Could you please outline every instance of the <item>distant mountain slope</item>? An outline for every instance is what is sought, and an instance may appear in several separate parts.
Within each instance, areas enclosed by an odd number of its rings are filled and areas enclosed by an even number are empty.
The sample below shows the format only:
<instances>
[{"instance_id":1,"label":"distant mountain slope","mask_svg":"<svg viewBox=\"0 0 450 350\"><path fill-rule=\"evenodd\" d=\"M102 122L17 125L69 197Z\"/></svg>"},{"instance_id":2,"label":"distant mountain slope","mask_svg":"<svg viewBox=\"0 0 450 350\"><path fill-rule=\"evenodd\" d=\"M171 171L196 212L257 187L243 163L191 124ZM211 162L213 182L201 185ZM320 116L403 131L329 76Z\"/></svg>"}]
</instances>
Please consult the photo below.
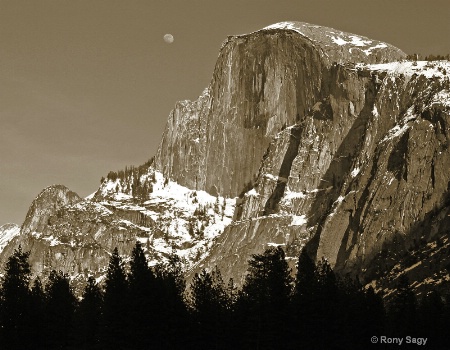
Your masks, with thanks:
<instances>
[{"instance_id":1,"label":"distant mountain slope","mask_svg":"<svg viewBox=\"0 0 450 350\"><path fill-rule=\"evenodd\" d=\"M96 193L83 200L61 185L49 188L33 202L19 236L13 239L0 256L1 264L19 243L32 251L33 268L44 273L51 268L61 268L75 277L95 273L100 279L112 249L117 245L122 254L128 255L136 239L142 240L153 265L173 252L183 257L188 277L202 268L218 266L226 279L233 277L237 283L241 282L250 256L274 245L283 245L293 267L300 249L306 245L317 258L325 256L340 273L357 275L364 281L389 290L400 263L415 279L415 285L424 286L423 280L437 276L446 283L447 273L443 264L431 263L421 273L405 259L413 250L424 259L434 254L430 246L437 242L446 248L448 231L447 217L450 212L450 135L450 65L449 61L429 62L407 62L403 52L391 45L334 29L298 22L282 22L249 34L229 37L222 46L210 84L196 101L179 101L170 115L158 150L153 160L141 166L109 173Z\"/></svg>"},{"instance_id":2,"label":"distant mountain slope","mask_svg":"<svg viewBox=\"0 0 450 350\"><path fill-rule=\"evenodd\" d=\"M9 223L1 226L0 227L0 251L2 251L7 244L15 237L20 234L20 227L16 224Z\"/></svg>"}]
</instances>

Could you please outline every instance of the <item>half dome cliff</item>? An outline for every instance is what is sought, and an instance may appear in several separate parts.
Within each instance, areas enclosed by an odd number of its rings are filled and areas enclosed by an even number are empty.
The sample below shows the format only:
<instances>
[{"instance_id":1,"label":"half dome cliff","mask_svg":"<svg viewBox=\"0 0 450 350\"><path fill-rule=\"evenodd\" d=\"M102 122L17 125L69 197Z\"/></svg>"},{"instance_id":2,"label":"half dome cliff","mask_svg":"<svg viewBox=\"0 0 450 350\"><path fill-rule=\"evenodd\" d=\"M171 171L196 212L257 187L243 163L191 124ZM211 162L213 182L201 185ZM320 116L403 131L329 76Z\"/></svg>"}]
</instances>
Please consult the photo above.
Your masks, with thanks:
<instances>
[{"instance_id":1,"label":"half dome cliff","mask_svg":"<svg viewBox=\"0 0 450 350\"><path fill-rule=\"evenodd\" d=\"M188 276L204 267L211 268L217 265L226 279L233 277L238 284L243 278L251 254L261 253L268 246L283 245L293 266L300 249L306 245L317 258L326 257L338 271L361 276L367 283L394 267L395 263L384 265L379 263L388 252L421 251L437 240L447 250L450 207L450 151L449 147L450 123L450 62L444 61L431 63L406 61L404 53L392 45L334 29L298 22L282 22L249 34L229 37L223 44L209 85L197 100L178 102L170 114L155 159L138 168L128 169L105 179L96 194L84 200L60 188L45 201L35 200L20 233L0 256L3 262L7 253L22 241L31 249L38 241L43 255L59 256L48 260L76 275L86 269L101 271L106 265L109 252L118 244L122 254L128 255L136 238L145 243L147 253L154 263L168 255L171 248L185 259ZM434 269L420 274L421 281L442 270L447 262L445 257ZM35 266L44 266L39 255L35 255ZM62 259L60 250L69 247L71 251Z\"/></svg>"}]
</instances>

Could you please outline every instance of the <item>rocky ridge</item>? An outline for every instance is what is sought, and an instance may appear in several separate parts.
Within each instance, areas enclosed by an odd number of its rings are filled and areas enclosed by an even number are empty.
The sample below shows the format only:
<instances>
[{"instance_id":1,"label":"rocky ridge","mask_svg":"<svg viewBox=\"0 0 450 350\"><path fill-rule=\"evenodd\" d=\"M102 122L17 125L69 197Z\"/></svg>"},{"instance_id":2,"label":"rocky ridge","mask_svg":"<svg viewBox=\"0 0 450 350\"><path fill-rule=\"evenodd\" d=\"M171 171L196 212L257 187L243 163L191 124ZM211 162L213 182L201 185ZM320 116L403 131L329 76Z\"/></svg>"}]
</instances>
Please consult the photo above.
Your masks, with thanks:
<instances>
[{"instance_id":1,"label":"rocky ridge","mask_svg":"<svg viewBox=\"0 0 450 350\"><path fill-rule=\"evenodd\" d=\"M229 37L222 46L211 82L197 101L179 101L171 113L154 161L119 176L108 176L96 193L84 200L60 188L49 190L45 206L34 202L20 233L0 255L1 263L19 243L40 253L33 253L34 265L40 271L53 267L69 270L73 275L97 271L99 276L106 265L109 252L117 245L122 253L128 254L136 238L143 242L154 264L173 250L185 259L188 276L201 268L218 266L226 279L232 276L239 284L251 254L259 253L269 245L283 245L293 266L300 248L306 245L317 258L325 256L340 273L357 275L368 283L395 279L396 262L385 258L393 251L404 254L405 269L409 269L407 252L429 252L429 242L447 242L450 201L449 147L450 63L444 61L431 63L403 61L405 54L393 46L349 33L299 22L283 22L246 35ZM435 263L428 273L417 274L416 286L436 272L442 285L446 281L444 265ZM379 289L390 284L380 282Z\"/></svg>"},{"instance_id":2,"label":"rocky ridge","mask_svg":"<svg viewBox=\"0 0 450 350\"><path fill-rule=\"evenodd\" d=\"M15 237L20 233L20 228L17 224L9 223L1 226L0 227L0 251L2 251L7 244Z\"/></svg>"}]
</instances>

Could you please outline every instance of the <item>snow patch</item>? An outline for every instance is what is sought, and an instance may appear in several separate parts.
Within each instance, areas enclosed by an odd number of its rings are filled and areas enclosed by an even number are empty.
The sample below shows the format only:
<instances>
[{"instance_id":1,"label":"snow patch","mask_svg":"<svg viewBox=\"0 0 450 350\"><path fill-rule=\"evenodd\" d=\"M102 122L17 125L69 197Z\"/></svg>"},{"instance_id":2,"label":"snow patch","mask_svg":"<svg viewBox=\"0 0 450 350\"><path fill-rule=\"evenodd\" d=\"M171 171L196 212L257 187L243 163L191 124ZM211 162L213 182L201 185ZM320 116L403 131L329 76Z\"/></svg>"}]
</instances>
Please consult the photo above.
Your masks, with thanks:
<instances>
[{"instance_id":1,"label":"snow patch","mask_svg":"<svg viewBox=\"0 0 450 350\"><path fill-rule=\"evenodd\" d=\"M332 41L336 44L340 46L341 46L351 43L349 42L348 42L340 37L331 36Z\"/></svg>"},{"instance_id":2,"label":"snow patch","mask_svg":"<svg viewBox=\"0 0 450 350\"><path fill-rule=\"evenodd\" d=\"M362 51L367 55L369 55L373 52L371 51L378 48L385 48L388 46L384 43L380 43L376 45L365 50Z\"/></svg>"},{"instance_id":3,"label":"snow patch","mask_svg":"<svg viewBox=\"0 0 450 350\"><path fill-rule=\"evenodd\" d=\"M270 247L274 247L285 246L285 244L283 243L279 244L279 243L268 242L266 245Z\"/></svg>"},{"instance_id":4,"label":"snow patch","mask_svg":"<svg viewBox=\"0 0 450 350\"><path fill-rule=\"evenodd\" d=\"M295 192L288 190L287 190L285 195L284 198L284 199L288 201L294 199L302 198L306 198L306 194L302 192Z\"/></svg>"},{"instance_id":5,"label":"snow patch","mask_svg":"<svg viewBox=\"0 0 450 350\"><path fill-rule=\"evenodd\" d=\"M307 220L305 215L299 215L301 216L294 215L293 214L292 219L290 226L301 226L307 223Z\"/></svg>"},{"instance_id":6,"label":"snow patch","mask_svg":"<svg viewBox=\"0 0 450 350\"><path fill-rule=\"evenodd\" d=\"M305 35L298 29L297 25L296 27L292 22L278 22L280 23L273 24L264 28L263 29L263 30L280 29L285 29L292 30L302 35Z\"/></svg>"},{"instance_id":7,"label":"snow patch","mask_svg":"<svg viewBox=\"0 0 450 350\"><path fill-rule=\"evenodd\" d=\"M352 178L356 177L359 173L360 172L360 168L358 167L356 168L354 168L351 173L352 174L350 174Z\"/></svg>"},{"instance_id":8,"label":"snow patch","mask_svg":"<svg viewBox=\"0 0 450 350\"><path fill-rule=\"evenodd\" d=\"M375 117L379 117L378 109L377 108L375 104L372 111L372 113Z\"/></svg>"},{"instance_id":9,"label":"snow patch","mask_svg":"<svg viewBox=\"0 0 450 350\"><path fill-rule=\"evenodd\" d=\"M342 196L340 196L337 198L336 203L342 203L345 198L345 197L341 195Z\"/></svg>"},{"instance_id":10,"label":"snow patch","mask_svg":"<svg viewBox=\"0 0 450 350\"><path fill-rule=\"evenodd\" d=\"M17 236L18 236L20 232L20 228L18 225L14 224L5 224L0 227L0 252L4 249L9 242Z\"/></svg>"},{"instance_id":11,"label":"snow patch","mask_svg":"<svg viewBox=\"0 0 450 350\"><path fill-rule=\"evenodd\" d=\"M394 62L379 64L370 64L366 65L361 63L357 64L357 67L363 67L375 72L384 71L389 73L395 76L405 75L406 76L411 77L415 74L424 76L427 78L431 78L435 77L441 79L448 78L448 74L450 73L450 61L419 61L415 62L409 61L403 61L401 62Z\"/></svg>"},{"instance_id":12,"label":"snow patch","mask_svg":"<svg viewBox=\"0 0 450 350\"><path fill-rule=\"evenodd\" d=\"M245 197L259 197L259 194L254 188L252 189L246 193L245 192Z\"/></svg>"}]
</instances>

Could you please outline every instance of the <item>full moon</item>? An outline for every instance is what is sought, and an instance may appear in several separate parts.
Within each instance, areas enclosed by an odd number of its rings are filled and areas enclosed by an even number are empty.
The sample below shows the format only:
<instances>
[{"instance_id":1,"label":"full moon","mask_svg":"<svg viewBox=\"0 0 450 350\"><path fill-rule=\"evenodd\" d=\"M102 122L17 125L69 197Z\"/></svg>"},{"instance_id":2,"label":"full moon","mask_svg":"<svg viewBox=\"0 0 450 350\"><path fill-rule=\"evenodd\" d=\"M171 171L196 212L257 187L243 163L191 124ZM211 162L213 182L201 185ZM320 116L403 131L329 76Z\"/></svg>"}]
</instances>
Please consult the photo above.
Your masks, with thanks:
<instances>
[{"instance_id":1,"label":"full moon","mask_svg":"<svg viewBox=\"0 0 450 350\"><path fill-rule=\"evenodd\" d=\"M173 35L169 34L165 34L164 36L164 40L165 42L170 44L173 43L174 39Z\"/></svg>"}]
</instances>

